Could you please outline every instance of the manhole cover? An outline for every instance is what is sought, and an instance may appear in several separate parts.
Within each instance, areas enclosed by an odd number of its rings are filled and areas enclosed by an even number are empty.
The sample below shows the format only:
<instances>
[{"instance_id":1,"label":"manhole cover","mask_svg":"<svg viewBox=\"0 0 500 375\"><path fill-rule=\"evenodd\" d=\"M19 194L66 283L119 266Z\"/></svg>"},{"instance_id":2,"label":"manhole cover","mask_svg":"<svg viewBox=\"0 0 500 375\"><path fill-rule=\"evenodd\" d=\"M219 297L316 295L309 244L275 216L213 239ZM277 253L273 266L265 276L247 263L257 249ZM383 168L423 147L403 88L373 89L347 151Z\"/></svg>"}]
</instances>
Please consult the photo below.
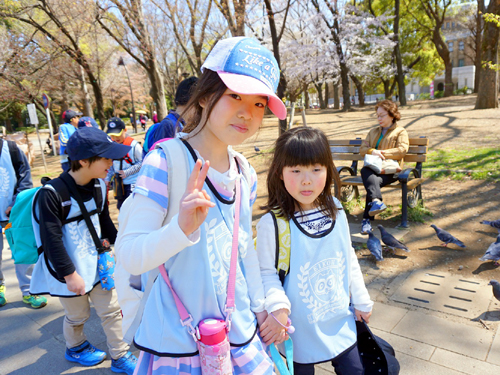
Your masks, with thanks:
<instances>
[{"instance_id":1,"label":"manhole cover","mask_svg":"<svg viewBox=\"0 0 500 375\"><path fill-rule=\"evenodd\" d=\"M469 318L475 318L479 316L488 309L491 297L491 288L477 280L464 278L464 277L437 272L429 271L416 271L402 284L391 298L392 300L425 308Z\"/></svg>"}]
</instances>

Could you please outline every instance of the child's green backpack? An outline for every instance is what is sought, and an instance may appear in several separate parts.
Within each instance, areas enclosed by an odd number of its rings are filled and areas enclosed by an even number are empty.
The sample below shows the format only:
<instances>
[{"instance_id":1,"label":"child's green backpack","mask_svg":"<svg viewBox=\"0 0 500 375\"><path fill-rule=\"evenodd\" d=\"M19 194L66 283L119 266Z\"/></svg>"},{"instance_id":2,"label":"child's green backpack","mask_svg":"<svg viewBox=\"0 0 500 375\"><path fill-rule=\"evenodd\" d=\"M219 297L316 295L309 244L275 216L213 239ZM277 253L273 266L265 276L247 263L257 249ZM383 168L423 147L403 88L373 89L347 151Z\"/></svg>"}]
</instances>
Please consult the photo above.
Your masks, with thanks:
<instances>
[{"instance_id":1,"label":"child's green backpack","mask_svg":"<svg viewBox=\"0 0 500 375\"><path fill-rule=\"evenodd\" d=\"M276 248L276 262L275 266L277 270L278 276L283 286L285 277L288 274L290 265L290 226L289 221L284 217L279 215L278 210L272 210L271 215L273 219L275 228Z\"/></svg>"},{"instance_id":2,"label":"child's green backpack","mask_svg":"<svg viewBox=\"0 0 500 375\"><path fill-rule=\"evenodd\" d=\"M37 262L38 258L38 251L32 225L32 202L35 195L41 187L37 187L22 191L18 195L10 213L10 220L5 229L5 235L10 246L15 264L33 264Z\"/></svg>"},{"instance_id":3,"label":"child's green backpack","mask_svg":"<svg viewBox=\"0 0 500 375\"><path fill-rule=\"evenodd\" d=\"M21 191L17 196L15 203L10 213L10 219L4 231L5 235L10 247L15 264L35 264L39 256L43 250L38 248L36 242L32 222L32 208L36 201L37 194L41 186ZM71 208L71 198L67 187L59 178L52 180L47 177L42 177L42 185L49 183L57 192L61 197L63 216L62 223L65 224ZM103 197L96 188L97 203L97 207L100 207Z\"/></svg>"}]
</instances>

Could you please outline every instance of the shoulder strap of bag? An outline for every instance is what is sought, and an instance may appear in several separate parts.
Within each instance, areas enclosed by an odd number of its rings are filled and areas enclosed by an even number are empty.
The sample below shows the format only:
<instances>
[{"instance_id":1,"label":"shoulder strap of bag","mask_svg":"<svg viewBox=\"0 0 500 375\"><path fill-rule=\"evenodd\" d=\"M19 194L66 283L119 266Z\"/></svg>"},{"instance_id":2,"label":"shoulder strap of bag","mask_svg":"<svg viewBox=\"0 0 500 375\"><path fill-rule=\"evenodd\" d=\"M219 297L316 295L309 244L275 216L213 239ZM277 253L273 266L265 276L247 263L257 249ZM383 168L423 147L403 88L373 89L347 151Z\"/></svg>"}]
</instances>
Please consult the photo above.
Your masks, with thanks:
<instances>
[{"instance_id":1,"label":"shoulder strap of bag","mask_svg":"<svg viewBox=\"0 0 500 375\"><path fill-rule=\"evenodd\" d=\"M48 185L47 188L51 187L61 198L62 209L63 213L62 216L61 221L63 225L67 223L66 219L69 215L71 207L71 200L69 191L66 185L62 182L61 178L45 180L45 182L42 177L42 185L44 186ZM38 200L39 192L34 195L32 206L33 208L32 213L34 218L37 223L39 222L36 212L35 208L37 204Z\"/></svg>"},{"instance_id":2,"label":"shoulder strap of bag","mask_svg":"<svg viewBox=\"0 0 500 375\"><path fill-rule=\"evenodd\" d=\"M102 244L97 234L97 232L91 220L88 212L82 199L77 186L74 180L67 174L62 174L61 179L67 186L68 190L72 190L76 200L80 208L83 217L85 221L93 240L97 250L99 252L102 247Z\"/></svg>"},{"instance_id":3,"label":"shoulder strap of bag","mask_svg":"<svg viewBox=\"0 0 500 375\"><path fill-rule=\"evenodd\" d=\"M134 138L130 137L126 137L124 141L123 142L124 145L129 146L131 145L134 140Z\"/></svg>"},{"instance_id":4,"label":"shoulder strap of bag","mask_svg":"<svg viewBox=\"0 0 500 375\"><path fill-rule=\"evenodd\" d=\"M275 266L277 270L280 281L283 286L285 278L289 271L291 250L290 245L290 226L289 221L282 216L279 215L278 210L273 210L270 212L273 219L274 224L275 228L276 248Z\"/></svg>"},{"instance_id":5,"label":"shoulder strap of bag","mask_svg":"<svg viewBox=\"0 0 500 375\"><path fill-rule=\"evenodd\" d=\"M227 291L227 296L225 309L226 317L226 328L229 333L231 327L231 320L235 305L235 292L236 276L238 253L238 242L239 220L241 196L241 182L238 177L236 183L235 212L235 216L233 228L233 236L231 257ZM186 328L196 342L199 340L196 329L192 325L191 323L193 319L174 290L172 286L165 268L163 264L158 268L159 269L163 278L172 292L177 309L181 319L181 324L188 327Z\"/></svg>"},{"instance_id":6,"label":"shoulder strap of bag","mask_svg":"<svg viewBox=\"0 0 500 375\"><path fill-rule=\"evenodd\" d=\"M164 151L167 161L168 178L167 185L169 199L169 203L166 217L164 218L163 225L167 224L178 212L181 199L187 187L189 165L187 156L184 147L180 139L176 138L157 144L155 148L160 148ZM130 343L132 342L135 334L140 324L148 297L152 289L154 283L160 271L158 267L148 272L148 280L135 317L132 323L124 336L124 341ZM174 169L174 159L176 163L176 167Z\"/></svg>"},{"instance_id":7,"label":"shoulder strap of bag","mask_svg":"<svg viewBox=\"0 0 500 375\"><path fill-rule=\"evenodd\" d=\"M287 367L285 364L282 357L275 346L273 342L269 347L272 359L278 370L280 375L294 375L293 358L293 343L291 338L288 338L284 343L286 360L287 362Z\"/></svg>"},{"instance_id":8,"label":"shoulder strap of bag","mask_svg":"<svg viewBox=\"0 0 500 375\"><path fill-rule=\"evenodd\" d=\"M15 141L13 141L7 140L7 142L11 159L13 166L15 171L16 177L19 181L20 176L19 171L21 164L21 159L20 159L18 151L18 147Z\"/></svg>"}]
</instances>

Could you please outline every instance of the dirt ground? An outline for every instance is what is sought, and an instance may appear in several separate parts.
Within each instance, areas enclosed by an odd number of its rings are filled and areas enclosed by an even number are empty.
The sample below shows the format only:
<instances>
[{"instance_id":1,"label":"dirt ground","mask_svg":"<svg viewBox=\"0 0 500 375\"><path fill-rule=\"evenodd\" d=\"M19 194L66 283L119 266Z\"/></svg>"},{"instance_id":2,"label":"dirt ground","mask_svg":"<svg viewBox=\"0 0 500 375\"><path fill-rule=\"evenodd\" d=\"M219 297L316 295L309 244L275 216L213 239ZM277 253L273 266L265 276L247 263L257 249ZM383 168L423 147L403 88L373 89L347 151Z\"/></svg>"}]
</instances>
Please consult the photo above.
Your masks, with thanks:
<instances>
[{"instance_id":1,"label":"dirt ground","mask_svg":"<svg viewBox=\"0 0 500 375\"><path fill-rule=\"evenodd\" d=\"M500 183L469 180L462 181L446 180L441 181L427 180L422 187L424 205L435 215L424 224L410 223L410 231L403 239L410 249L410 253L395 252L396 254L384 253L385 262L376 262L367 249L356 246L358 257L363 265L378 271L394 273L431 267L444 271L462 274L466 277L477 277L485 281L500 277L498 269L490 262L482 262L478 260L498 235L493 228L479 224L479 220L500 220ZM415 101L401 110L402 118L399 123L409 131L410 137L427 136L430 140L430 149L471 149L481 147L498 147L500 141L499 110L473 110L476 96L468 95L430 101ZM364 138L367 132L378 123L372 105L364 109L355 108L353 112L342 112L334 110L307 110L306 115L307 125L320 128L332 139ZM277 119L267 115L258 134L236 148L246 156L258 173L258 198L254 208L254 224L263 213L259 208L267 197L266 180L270 151L278 135ZM466 244L465 250L452 244L447 248L441 247L440 242L430 224L434 224L450 232ZM401 197L399 190L383 189L385 203L394 207L394 215L398 214ZM40 177L45 171L39 154L33 168L34 184L39 185ZM47 156L50 177L56 177L60 170L57 157ZM360 224L363 211L356 209L348 217L349 222ZM389 218L383 220L378 217L373 226L380 223L387 227L395 227L400 223ZM295 116L293 126L302 126L302 118L299 112ZM112 217L117 220L116 208L110 193ZM142 141L145 135L140 133L134 137ZM360 198L364 201L364 189L360 187ZM32 136L34 145L38 148L37 136ZM48 136L42 135L42 143ZM256 153L254 146L262 150Z\"/></svg>"}]
</instances>

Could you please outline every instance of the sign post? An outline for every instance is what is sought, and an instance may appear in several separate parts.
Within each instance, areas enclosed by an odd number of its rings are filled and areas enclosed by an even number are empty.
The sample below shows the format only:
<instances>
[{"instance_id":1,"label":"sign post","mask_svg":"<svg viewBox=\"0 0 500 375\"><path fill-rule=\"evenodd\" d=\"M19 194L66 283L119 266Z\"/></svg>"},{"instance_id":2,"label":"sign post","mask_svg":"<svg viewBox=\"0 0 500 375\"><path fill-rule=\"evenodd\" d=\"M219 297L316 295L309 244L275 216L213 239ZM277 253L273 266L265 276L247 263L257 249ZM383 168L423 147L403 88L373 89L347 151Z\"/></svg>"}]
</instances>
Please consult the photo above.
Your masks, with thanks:
<instances>
[{"instance_id":1,"label":"sign post","mask_svg":"<svg viewBox=\"0 0 500 375\"><path fill-rule=\"evenodd\" d=\"M50 114L49 109L50 100L48 96L44 93L42 97L43 104L46 111L47 120L49 128L51 140L52 145L53 155L56 156L56 151L54 137Z\"/></svg>"},{"instance_id":2,"label":"sign post","mask_svg":"<svg viewBox=\"0 0 500 375\"><path fill-rule=\"evenodd\" d=\"M42 157L45 169L45 173L48 173L47 168L47 166L41 141L40 138L38 126L39 121L37 116L35 104L28 104L27 107L30 120L30 123L35 125L37 135L40 147Z\"/></svg>"},{"instance_id":3,"label":"sign post","mask_svg":"<svg viewBox=\"0 0 500 375\"><path fill-rule=\"evenodd\" d=\"M434 99L434 81L432 81L430 85L430 95L431 99Z\"/></svg>"}]
</instances>

